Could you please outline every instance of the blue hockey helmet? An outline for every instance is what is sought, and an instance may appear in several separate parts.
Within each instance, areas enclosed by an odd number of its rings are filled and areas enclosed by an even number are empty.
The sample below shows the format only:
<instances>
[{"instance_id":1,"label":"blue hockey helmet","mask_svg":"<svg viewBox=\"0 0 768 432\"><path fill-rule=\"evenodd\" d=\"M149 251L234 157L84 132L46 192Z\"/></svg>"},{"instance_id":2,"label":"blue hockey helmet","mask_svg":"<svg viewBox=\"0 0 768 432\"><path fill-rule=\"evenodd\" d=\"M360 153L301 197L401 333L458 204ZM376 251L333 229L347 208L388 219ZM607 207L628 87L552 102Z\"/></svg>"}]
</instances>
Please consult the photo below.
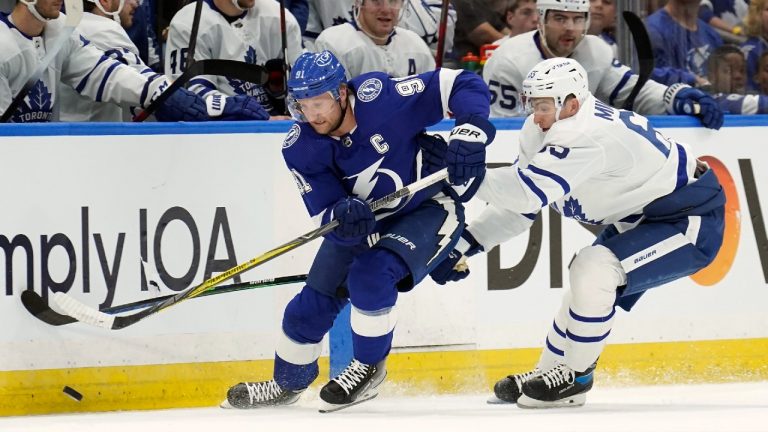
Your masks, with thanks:
<instances>
[{"instance_id":1,"label":"blue hockey helmet","mask_svg":"<svg viewBox=\"0 0 768 432\"><path fill-rule=\"evenodd\" d=\"M305 52L299 56L293 66L288 82L288 92L295 100L314 97L330 91L337 98L340 85L346 82L346 72L343 66L335 56L328 49L319 53Z\"/></svg>"}]
</instances>

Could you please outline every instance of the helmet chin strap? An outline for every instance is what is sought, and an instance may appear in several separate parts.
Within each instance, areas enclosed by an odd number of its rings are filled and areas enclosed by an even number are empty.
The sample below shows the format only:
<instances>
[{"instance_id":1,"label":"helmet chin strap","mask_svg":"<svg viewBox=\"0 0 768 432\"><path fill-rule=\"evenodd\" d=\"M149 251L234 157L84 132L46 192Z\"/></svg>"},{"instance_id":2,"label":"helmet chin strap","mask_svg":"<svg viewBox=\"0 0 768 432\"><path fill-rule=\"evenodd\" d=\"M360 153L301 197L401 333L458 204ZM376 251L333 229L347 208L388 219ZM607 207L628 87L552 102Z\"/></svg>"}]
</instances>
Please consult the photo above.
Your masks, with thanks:
<instances>
[{"instance_id":1,"label":"helmet chin strap","mask_svg":"<svg viewBox=\"0 0 768 432\"><path fill-rule=\"evenodd\" d=\"M96 5L98 9L99 9L106 15L110 17L119 24L121 23L120 17L119 15L122 10L124 6L125 0L119 0L119 4L117 10L113 12L109 12L105 10L103 6L99 0L88 0Z\"/></svg>"},{"instance_id":2,"label":"helmet chin strap","mask_svg":"<svg viewBox=\"0 0 768 432\"><path fill-rule=\"evenodd\" d=\"M234 7L243 12L247 10L247 9L240 6L238 2L238 0L231 0L232 3Z\"/></svg>"},{"instance_id":3,"label":"helmet chin strap","mask_svg":"<svg viewBox=\"0 0 768 432\"><path fill-rule=\"evenodd\" d=\"M50 19L42 17L38 11L36 6L37 2L37 0L19 0L21 1L21 3L25 4L32 15L38 20L44 23L45 23L51 20Z\"/></svg>"}]
</instances>

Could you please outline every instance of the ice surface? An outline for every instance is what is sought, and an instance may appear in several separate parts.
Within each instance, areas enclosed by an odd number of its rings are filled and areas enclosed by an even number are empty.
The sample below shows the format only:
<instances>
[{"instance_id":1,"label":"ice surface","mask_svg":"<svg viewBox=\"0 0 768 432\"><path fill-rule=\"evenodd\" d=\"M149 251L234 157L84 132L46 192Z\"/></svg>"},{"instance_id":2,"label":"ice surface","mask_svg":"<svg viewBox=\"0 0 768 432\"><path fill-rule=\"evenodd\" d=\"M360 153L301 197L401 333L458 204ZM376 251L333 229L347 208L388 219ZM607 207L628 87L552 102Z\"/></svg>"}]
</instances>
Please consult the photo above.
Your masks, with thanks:
<instances>
[{"instance_id":1,"label":"ice surface","mask_svg":"<svg viewBox=\"0 0 768 432\"><path fill-rule=\"evenodd\" d=\"M585 407L541 410L524 410L512 405L489 405L485 402L489 394L430 396L401 396L385 390L375 399L336 413L322 414L317 412L317 391L312 389L294 406L243 411L211 408L0 418L0 432L262 432L266 431L335 432L366 432L370 431L411 432L465 431L470 432L560 432L571 431L586 432L601 431L622 432L633 431L646 432L669 431L721 432L768 431L768 382L748 383L635 387L596 387L589 393Z\"/></svg>"}]
</instances>

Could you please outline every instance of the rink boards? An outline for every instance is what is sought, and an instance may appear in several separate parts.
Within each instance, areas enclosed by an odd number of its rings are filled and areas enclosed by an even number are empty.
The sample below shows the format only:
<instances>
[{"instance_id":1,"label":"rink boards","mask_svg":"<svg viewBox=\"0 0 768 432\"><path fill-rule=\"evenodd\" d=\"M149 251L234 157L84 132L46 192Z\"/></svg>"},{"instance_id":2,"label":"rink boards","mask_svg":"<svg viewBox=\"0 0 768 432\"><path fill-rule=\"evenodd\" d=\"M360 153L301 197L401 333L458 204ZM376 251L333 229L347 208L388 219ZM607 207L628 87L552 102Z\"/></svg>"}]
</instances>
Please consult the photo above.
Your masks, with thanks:
<instances>
[{"instance_id":1,"label":"rink boards","mask_svg":"<svg viewBox=\"0 0 768 432\"><path fill-rule=\"evenodd\" d=\"M45 297L60 289L95 307L117 305L158 295L144 282L140 262L142 258L150 269L145 276L168 285L162 295L186 288L313 229L279 149L290 122L195 124L0 126L0 150L4 160L0 176L4 209L0 216L0 274L6 287L0 305L0 415L55 412L202 406L218 403L233 382L267 378L283 308L301 285L273 287L190 300L123 330L108 331L77 324L52 328L29 315L18 300L22 290L31 287ZM684 118L655 118L654 124L673 139L688 143L715 168L728 197L726 240L715 262L701 273L648 293L630 314L620 312L599 367L602 384L768 379L768 322L764 317L768 298L768 243L761 203L768 202L767 116L729 117L722 131L709 131ZM534 363L567 281L567 265L575 253L594 239L592 232L545 209L530 232L470 261L471 277L443 288L428 281L399 299L399 320L389 364L389 384L405 392L439 392L482 391L507 373L528 368ZM242 275L242 281L307 272L317 241ZM515 161L519 119L496 121L499 132L489 151L489 163L502 164ZM86 396L76 403L60 391L67 384ZM321 384L327 377L329 348L321 356ZM481 203L468 205L468 220L483 210ZM433 130L447 132L451 123L443 122Z\"/></svg>"}]
</instances>

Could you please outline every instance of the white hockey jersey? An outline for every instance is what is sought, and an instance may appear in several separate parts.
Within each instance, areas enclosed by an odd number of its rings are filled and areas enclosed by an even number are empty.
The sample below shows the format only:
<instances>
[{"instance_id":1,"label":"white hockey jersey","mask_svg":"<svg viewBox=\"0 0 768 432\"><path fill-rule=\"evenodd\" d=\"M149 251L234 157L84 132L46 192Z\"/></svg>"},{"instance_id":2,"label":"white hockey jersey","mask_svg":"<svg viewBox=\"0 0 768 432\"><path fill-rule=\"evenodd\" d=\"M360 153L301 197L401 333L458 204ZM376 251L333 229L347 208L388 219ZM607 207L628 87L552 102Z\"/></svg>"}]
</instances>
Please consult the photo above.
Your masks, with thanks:
<instances>
[{"instance_id":1,"label":"white hockey jersey","mask_svg":"<svg viewBox=\"0 0 768 432\"><path fill-rule=\"evenodd\" d=\"M483 71L483 76L490 89L492 98L491 117L511 117L524 115L518 92L522 85L522 81L534 66L546 58L541 47L539 31L535 30L511 38L500 45L486 62ZM616 60L609 45L596 36L586 35L576 48L570 57L578 61L588 73L589 89L599 99L613 106L621 107L631 92L638 77L631 69ZM636 97L633 109L642 114L665 114L666 110L663 96L667 87L649 79Z\"/></svg>"},{"instance_id":2,"label":"white hockey jersey","mask_svg":"<svg viewBox=\"0 0 768 432\"><path fill-rule=\"evenodd\" d=\"M367 72L378 71L384 72L394 77L403 77L429 71L435 69L435 61L430 50L424 42L412 31L397 27L385 45L377 45L363 32L352 23L346 23L325 29L316 40L315 47L316 51L328 50L332 52L345 67L347 79L353 78Z\"/></svg>"},{"instance_id":3,"label":"white hockey jersey","mask_svg":"<svg viewBox=\"0 0 768 432\"><path fill-rule=\"evenodd\" d=\"M91 13L84 13L82 19L77 28L80 33L95 46L101 50L108 56L119 61L148 76L156 75L154 71L145 65L140 58L138 49L132 42L123 28L114 20ZM95 102L91 99L78 93L72 88L68 86L61 86L60 120L75 122L85 121L108 122L120 122L131 118L128 108L109 102Z\"/></svg>"},{"instance_id":4,"label":"white hockey jersey","mask_svg":"<svg viewBox=\"0 0 768 432\"><path fill-rule=\"evenodd\" d=\"M15 122L41 122L58 120L54 109L59 102L59 82L70 86L80 93L100 102L104 101L143 107L159 89L163 80L155 80L150 83L146 77L108 57L75 31L58 53L45 73L27 95L11 120ZM46 51L52 46L64 27L65 15L61 14L57 19L48 21L42 36L29 37L19 31L10 20L8 15L0 14L0 89L0 112L4 112L36 68Z\"/></svg>"},{"instance_id":5,"label":"white hockey jersey","mask_svg":"<svg viewBox=\"0 0 768 432\"><path fill-rule=\"evenodd\" d=\"M527 118L521 131L519 158L513 166L488 170L476 196L492 205L469 227L470 231L486 250L526 230L541 208L550 205L564 216L589 224L614 224L621 231L634 227L642 218L642 209L652 201L692 182L696 168L696 160L687 145L678 143L655 131L646 118L634 112L612 108L590 95L575 116L556 122L545 134L533 121L533 115Z\"/></svg>"},{"instance_id":6,"label":"white hockey jersey","mask_svg":"<svg viewBox=\"0 0 768 432\"><path fill-rule=\"evenodd\" d=\"M413 31L427 44L434 54L437 48L442 0L404 0L404 12L398 26ZM354 4L354 0L309 0L309 17L307 27L304 36L305 45L309 50L318 51L314 45L317 38L324 30L333 26L354 21L352 9ZM453 46L456 18L456 11L450 6L446 25L445 52L450 52Z\"/></svg>"},{"instance_id":7,"label":"white hockey jersey","mask_svg":"<svg viewBox=\"0 0 768 432\"><path fill-rule=\"evenodd\" d=\"M195 53L195 60L212 59L224 59L245 62L250 64L263 65L269 60L282 58L282 51L280 25L280 4L273 0L256 0L255 5L241 16L230 23L225 16L217 10L210 1L206 0L203 4ZM175 14L170 24L165 52L165 73L175 78L183 73L189 42L195 7L195 3L190 3ZM272 108L263 86L221 76L200 76L190 81L189 89L207 98L218 92L228 96L237 95L253 95L268 111ZM286 10L287 62L292 65L302 51L300 28L294 16Z\"/></svg>"}]
</instances>

